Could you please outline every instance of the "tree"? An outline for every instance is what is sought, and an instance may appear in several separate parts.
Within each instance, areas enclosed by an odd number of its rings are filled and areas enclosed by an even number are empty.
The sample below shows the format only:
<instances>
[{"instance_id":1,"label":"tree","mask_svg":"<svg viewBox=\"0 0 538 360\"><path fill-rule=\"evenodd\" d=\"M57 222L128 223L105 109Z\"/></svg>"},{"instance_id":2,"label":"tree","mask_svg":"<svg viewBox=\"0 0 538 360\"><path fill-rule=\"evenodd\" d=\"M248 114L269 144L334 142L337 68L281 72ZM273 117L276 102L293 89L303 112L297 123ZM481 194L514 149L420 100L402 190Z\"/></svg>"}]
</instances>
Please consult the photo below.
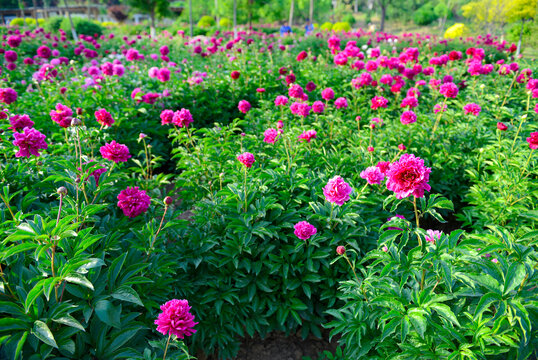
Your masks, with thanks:
<instances>
[{"instance_id":1,"label":"tree","mask_svg":"<svg viewBox=\"0 0 538 360\"><path fill-rule=\"evenodd\" d=\"M192 39L193 35L193 23L192 4L192 0L189 0L189 24L190 36Z\"/></svg>"},{"instance_id":2,"label":"tree","mask_svg":"<svg viewBox=\"0 0 538 360\"><path fill-rule=\"evenodd\" d=\"M293 0L291 0L289 16L289 20L288 25L291 29L293 25L294 7L295 1Z\"/></svg>"},{"instance_id":3,"label":"tree","mask_svg":"<svg viewBox=\"0 0 538 360\"><path fill-rule=\"evenodd\" d=\"M480 0L470 2L462 6L463 15L474 20L480 27L484 28L489 32L493 32L502 28L507 22L507 15L511 7L514 0Z\"/></svg>"},{"instance_id":4,"label":"tree","mask_svg":"<svg viewBox=\"0 0 538 360\"><path fill-rule=\"evenodd\" d=\"M67 3L67 0L64 0L64 4L68 17L70 23L73 40L76 42L78 41L78 36L72 19L69 7Z\"/></svg>"},{"instance_id":5,"label":"tree","mask_svg":"<svg viewBox=\"0 0 538 360\"><path fill-rule=\"evenodd\" d=\"M155 20L157 16L166 16L169 12L169 8L170 2L167 0L126 0L127 4L145 13L149 14L151 21L151 36L155 38L156 33L155 28Z\"/></svg>"},{"instance_id":6,"label":"tree","mask_svg":"<svg viewBox=\"0 0 538 360\"><path fill-rule=\"evenodd\" d=\"M384 31L385 27L385 21L387 8L390 3L390 0L378 0L378 4L380 8L381 12L380 17L380 30L381 32Z\"/></svg>"},{"instance_id":7,"label":"tree","mask_svg":"<svg viewBox=\"0 0 538 360\"><path fill-rule=\"evenodd\" d=\"M521 46L524 24L527 20L531 20L535 18L537 10L537 4L536 0L513 0L510 8L507 13L508 22L514 22L521 21L521 27L517 47L516 56L520 54L521 50Z\"/></svg>"}]
</instances>

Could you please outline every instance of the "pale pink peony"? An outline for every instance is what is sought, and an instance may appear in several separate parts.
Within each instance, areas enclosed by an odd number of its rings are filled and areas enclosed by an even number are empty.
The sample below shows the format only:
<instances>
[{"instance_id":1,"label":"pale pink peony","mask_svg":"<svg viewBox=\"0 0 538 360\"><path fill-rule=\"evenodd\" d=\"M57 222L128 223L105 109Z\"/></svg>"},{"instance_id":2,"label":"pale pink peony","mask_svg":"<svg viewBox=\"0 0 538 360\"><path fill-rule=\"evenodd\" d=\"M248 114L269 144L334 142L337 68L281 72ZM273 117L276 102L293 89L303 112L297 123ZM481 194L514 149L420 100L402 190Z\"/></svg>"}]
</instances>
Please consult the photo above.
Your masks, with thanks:
<instances>
[{"instance_id":1,"label":"pale pink peony","mask_svg":"<svg viewBox=\"0 0 538 360\"><path fill-rule=\"evenodd\" d=\"M350 185L343 180L340 176L336 176L331 179L327 183L323 190L324 195L327 201L341 206L350 199L350 195L353 191Z\"/></svg>"},{"instance_id":2,"label":"pale pink peony","mask_svg":"<svg viewBox=\"0 0 538 360\"><path fill-rule=\"evenodd\" d=\"M128 187L121 191L117 197L118 201L117 205L122 210L124 214L130 218L134 218L147 211L150 205L151 199L144 190L141 190L137 187Z\"/></svg>"},{"instance_id":3,"label":"pale pink peony","mask_svg":"<svg viewBox=\"0 0 538 360\"><path fill-rule=\"evenodd\" d=\"M157 330L164 335L168 335L171 334L176 336L180 339L182 339L186 336L190 336L197 331L193 327L199 323L194 322L194 316L190 312L191 308L188 304L188 300L181 300L173 299L160 306L161 312L155 321L155 325L157 325Z\"/></svg>"},{"instance_id":4,"label":"pale pink peony","mask_svg":"<svg viewBox=\"0 0 538 360\"><path fill-rule=\"evenodd\" d=\"M403 154L397 162L393 162L386 174L387 178L387 188L395 193L396 198L401 199L412 195L418 198L424 196L424 191L429 191L431 188L428 182L431 169L424 166L424 161L412 154Z\"/></svg>"},{"instance_id":5,"label":"pale pink peony","mask_svg":"<svg viewBox=\"0 0 538 360\"><path fill-rule=\"evenodd\" d=\"M309 223L305 221L302 221L294 225L294 233L299 239L303 240L307 240L311 237L317 233L317 230L314 226Z\"/></svg>"},{"instance_id":6,"label":"pale pink peony","mask_svg":"<svg viewBox=\"0 0 538 360\"><path fill-rule=\"evenodd\" d=\"M128 148L126 145L120 144L113 140L111 143L107 143L100 148L100 152L103 158L107 159L116 163L121 162L126 162L131 156Z\"/></svg>"},{"instance_id":7,"label":"pale pink peony","mask_svg":"<svg viewBox=\"0 0 538 360\"><path fill-rule=\"evenodd\" d=\"M366 180L367 180L368 184L372 185L375 184L381 184L381 183L385 177L385 176L378 166L373 166L367 168L360 173L360 177Z\"/></svg>"},{"instance_id":8,"label":"pale pink peony","mask_svg":"<svg viewBox=\"0 0 538 360\"><path fill-rule=\"evenodd\" d=\"M19 147L19 151L14 155L17 157L25 157L29 158L31 154L35 156L40 156L39 149L48 149L48 144L45 142L46 136L37 130L33 128L25 127L22 133L14 133L15 140L13 143L14 145Z\"/></svg>"},{"instance_id":9,"label":"pale pink peony","mask_svg":"<svg viewBox=\"0 0 538 360\"><path fill-rule=\"evenodd\" d=\"M428 229L427 232L426 240L427 242L431 242L433 244L440 239L443 233L441 231Z\"/></svg>"}]
</instances>

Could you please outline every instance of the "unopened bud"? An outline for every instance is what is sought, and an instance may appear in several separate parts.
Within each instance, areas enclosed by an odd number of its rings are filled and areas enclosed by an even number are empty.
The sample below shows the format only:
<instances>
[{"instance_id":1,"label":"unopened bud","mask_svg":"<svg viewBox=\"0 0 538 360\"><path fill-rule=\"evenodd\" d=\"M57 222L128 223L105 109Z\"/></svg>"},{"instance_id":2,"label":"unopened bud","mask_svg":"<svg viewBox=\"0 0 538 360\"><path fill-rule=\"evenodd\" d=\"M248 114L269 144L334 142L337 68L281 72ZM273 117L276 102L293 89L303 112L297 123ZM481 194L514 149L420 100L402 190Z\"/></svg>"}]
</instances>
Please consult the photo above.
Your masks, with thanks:
<instances>
[{"instance_id":1,"label":"unopened bud","mask_svg":"<svg viewBox=\"0 0 538 360\"><path fill-rule=\"evenodd\" d=\"M83 123L82 122L81 120L77 118L73 118L71 121L71 126L79 126Z\"/></svg>"},{"instance_id":2,"label":"unopened bud","mask_svg":"<svg viewBox=\"0 0 538 360\"><path fill-rule=\"evenodd\" d=\"M68 192L66 188L62 186L57 189L57 193L62 196L63 196L67 195L67 191Z\"/></svg>"},{"instance_id":3,"label":"unopened bud","mask_svg":"<svg viewBox=\"0 0 538 360\"><path fill-rule=\"evenodd\" d=\"M337 254L340 255L344 255L346 251L345 247L343 246L338 246L336 250Z\"/></svg>"},{"instance_id":4,"label":"unopened bud","mask_svg":"<svg viewBox=\"0 0 538 360\"><path fill-rule=\"evenodd\" d=\"M165 197L164 202L164 204L168 206L172 204L173 200L170 196L166 196L168 197Z\"/></svg>"}]
</instances>

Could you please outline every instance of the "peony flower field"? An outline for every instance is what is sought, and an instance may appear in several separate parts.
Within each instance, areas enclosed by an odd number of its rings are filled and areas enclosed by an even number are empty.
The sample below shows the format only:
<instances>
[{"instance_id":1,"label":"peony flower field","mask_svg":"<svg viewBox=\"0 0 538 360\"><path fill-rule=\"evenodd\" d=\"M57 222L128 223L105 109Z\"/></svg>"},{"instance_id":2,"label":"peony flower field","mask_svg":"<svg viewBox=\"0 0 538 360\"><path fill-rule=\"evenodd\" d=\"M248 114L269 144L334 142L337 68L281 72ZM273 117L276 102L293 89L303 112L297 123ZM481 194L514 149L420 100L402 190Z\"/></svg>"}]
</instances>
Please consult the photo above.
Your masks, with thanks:
<instances>
[{"instance_id":1,"label":"peony flower field","mask_svg":"<svg viewBox=\"0 0 538 360\"><path fill-rule=\"evenodd\" d=\"M515 46L490 35L453 40L412 33L397 35L364 31L281 36L259 32L216 32L213 37L187 37L184 32L130 35L110 31L100 36L83 35L74 43L64 31L2 29L0 68L0 232L0 359L233 359L245 339L278 333L331 340L339 349L328 359L533 359L538 355L538 62L514 56Z\"/></svg>"}]
</instances>

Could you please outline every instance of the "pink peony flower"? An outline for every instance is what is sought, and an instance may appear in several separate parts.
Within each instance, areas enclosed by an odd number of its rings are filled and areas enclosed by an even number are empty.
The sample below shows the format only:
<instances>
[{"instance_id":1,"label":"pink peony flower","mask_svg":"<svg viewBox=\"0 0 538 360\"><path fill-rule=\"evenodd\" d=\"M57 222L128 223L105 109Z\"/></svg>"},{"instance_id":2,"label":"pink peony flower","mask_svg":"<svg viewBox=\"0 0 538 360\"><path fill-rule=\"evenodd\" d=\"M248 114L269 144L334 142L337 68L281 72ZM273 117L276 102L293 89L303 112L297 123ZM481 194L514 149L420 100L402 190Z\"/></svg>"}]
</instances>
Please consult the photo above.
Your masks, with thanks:
<instances>
[{"instance_id":1,"label":"pink peony flower","mask_svg":"<svg viewBox=\"0 0 538 360\"><path fill-rule=\"evenodd\" d=\"M385 98L381 96L375 96L375 97L371 99L371 109L375 110L379 108L386 108L388 103L388 100Z\"/></svg>"},{"instance_id":2,"label":"pink peony flower","mask_svg":"<svg viewBox=\"0 0 538 360\"><path fill-rule=\"evenodd\" d=\"M294 225L294 233L299 239L303 240L307 240L311 237L317 233L317 229L312 225L306 221L302 221Z\"/></svg>"},{"instance_id":3,"label":"pink peony flower","mask_svg":"<svg viewBox=\"0 0 538 360\"><path fill-rule=\"evenodd\" d=\"M114 122L114 120L109 112L104 109L100 109L94 112L97 122L103 126L105 126L110 127Z\"/></svg>"},{"instance_id":4,"label":"pink peony flower","mask_svg":"<svg viewBox=\"0 0 538 360\"><path fill-rule=\"evenodd\" d=\"M302 99L304 95L304 93L303 89L300 85L296 84L293 84L289 87L288 92L288 96L292 98L298 99Z\"/></svg>"},{"instance_id":5,"label":"pink peony flower","mask_svg":"<svg viewBox=\"0 0 538 360\"><path fill-rule=\"evenodd\" d=\"M25 115L14 115L9 118L10 125L9 129L15 131L21 130L25 128L26 127L31 128L36 124L32 121L28 115L24 114Z\"/></svg>"},{"instance_id":6,"label":"pink peony flower","mask_svg":"<svg viewBox=\"0 0 538 360\"><path fill-rule=\"evenodd\" d=\"M336 250L337 254L340 255L344 255L346 251L345 247L343 246L338 246Z\"/></svg>"},{"instance_id":7,"label":"pink peony flower","mask_svg":"<svg viewBox=\"0 0 538 360\"><path fill-rule=\"evenodd\" d=\"M470 104L466 104L463 108L465 115L470 114L476 116L478 116L479 115L481 111L481 107L478 104L474 103L468 103Z\"/></svg>"},{"instance_id":8,"label":"pink peony flower","mask_svg":"<svg viewBox=\"0 0 538 360\"><path fill-rule=\"evenodd\" d=\"M126 145L120 144L113 140L112 142L106 144L100 148L100 152L103 158L107 159L116 163L121 162L126 162L131 156L128 148Z\"/></svg>"},{"instance_id":9,"label":"pink peony flower","mask_svg":"<svg viewBox=\"0 0 538 360\"><path fill-rule=\"evenodd\" d=\"M276 106L284 106L288 104L288 98L286 96L280 95L278 96L277 96L274 102Z\"/></svg>"},{"instance_id":10,"label":"pink peony flower","mask_svg":"<svg viewBox=\"0 0 538 360\"><path fill-rule=\"evenodd\" d=\"M246 152L237 156L237 160L241 162L242 164L248 168L251 168L254 162L255 162L255 158L253 154L248 152Z\"/></svg>"},{"instance_id":11,"label":"pink peony flower","mask_svg":"<svg viewBox=\"0 0 538 360\"><path fill-rule=\"evenodd\" d=\"M398 148L400 151L404 151L406 150L406 146L404 144L400 144L399 143Z\"/></svg>"},{"instance_id":12,"label":"pink peony flower","mask_svg":"<svg viewBox=\"0 0 538 360\"><path fill-rule=\"evenodd\" d=\"M441 85L440 88L439 92L447 98L455 98L458 94L459 91L457 85L451 82L448 82Z\"/></svg>"},{"instance_id":13,"label":"pink peony flower","mask_svg":"<svg viewBox=\"0 0 538 360\"><path fill-rule=\"evenodd\" d=\"M528 142L530 149L538 149L538 132L534 132L529 135L531 136L526 139L527 143Z\"/></svg>"},{"instance_id":14,"label":"pink peony flower","mask_svg":"<svg viewBox=\"0 0 538 360\"><path fill-rule=\"evenodd\" d=\"M37 55L42 58L45 59L51 58L52 52L47 46L43 45L44 46L40 46L37 50Z\"/></svg>"},{"instance_id":15,"label":"pink peony flower","mask_svg":"<svg viewBox=\"0 0 538 360\"><path fill-rule=\"evenodd\" d=\"M296 115L306 117L310 114L310 106L306 103L294 102L290 107L291 112Z\"/></svg>"},{"instance_id":16,"label":"pink peony flower","mask_svg":"<svg viewBox=\"0 0 538 360\"><path fill-rule=\"evenodd\" d=\"M499 122L497 124L497 129L501 131L506 131L508 129L507 125L503 124L505 123Z\"/></svg>"},{"instance_id":17,"label":"pink peony flower","mask_svg":"<svg viewBox=\"0 0 538 360\"><path fill-rule=\"evenodd\" d=\"M311 139L313 139L317 138L317 132L314 130L308 130L306 131L305 131L301 134L298 137L300 142L305 141L309 143L310 143Z\"/></svg>"},{"instance_id":18,"label":"pink peony flower","mask_svg":"<svg viewBox=\"0 0 538 360\"><path fill-rule=\"evenodd\" d=\"M353 191L350 185L343 180L340 176L336 176L331 179L327 183L323 190L324 195L327 201L341 206L350 199L350 195Z\"/></svg>"},{"instance_id":19,"label":"pink peony flower","mask_svg":"<svg viewBox=\"0 0 538 360\"><path fill-rule=\"evenodd\" d=\"M14 89L10 88L0 88L0 103L4 103L8 105L9 105L17 100L17 93Z\"/></svg>"},{"instance_id":20,"label":"pink peony flower","mask_svg":"<svg viewBox=\"0 0 538 360\"><path fill-rule=\"evenodd\" d=\"M70 108L66 106L59 103L55 106L55 110L51 110L50 113L51 119L59 125L64 128L70 127L72 118L73 112Z\"/></svg>"},{"instance_id":21,"label":"pink peony flower","mask_svg":"<svg viewBox=\"0 0 538 360\"><path fill-rule=\"evenodd\" d=\"M162 68L158 70L156 74L157 79L162 82L166 82L170 80L170 75L171 73L169 69L167 68Z\"/></svg>"},{"instance_id":22,"label":"pink peony flower","mask_svg":"<svg viewBox=\"0 0 538 360\"><path fill-rule=\"evenodd\" d=\"M412 154L403 154L398 161L392 163L386 175L387 177L387 188L395 193L397 199L401 199L412 195L416 197L424 197L424 190L429 191L431 188L428 182L431 169L424 166L424 161Z\"/></svg>"},{"instance_id":23,"label":"pink peony flower","mask_svg":"<svg viewBox=\"0 0 538 360\"><path fill-rule=\"evenodd\" d=\"M416 114L413 111L409 110L408 111L404 111L401 116L400 120L402 124L407 125L416 122L417 118Z\"/></svg>"},{"instance_id":24,"label":"pink peony flower","mask_svg":"<svg viewBox=\"0 0 538 360\"><path fill-rule=\"evenodd\" d=\"M312 105L312 111L315 113L323 113L325 109L325 105L323 102L319 101L315 101Z\"/></svg>"},{"instance_id":25,"label":"pink peony flower","mask_svg":"<svg viewBox=\"0 0 538 360\"><path fill-rule=\"evenodd\" d=\"M334 98L335 94L332 88L327 88L323 90L322 89L321 95L324 100L329 101L327 100L331 100Z\"/></svg>"},{"instance_id":26,"label":"pink peony flower","mask_svg":"<svg viewBox=\"0 0 538 360\"><path fill-rule=\"evenodd\" d=\"M40 156L39 149L48 149L48 144L45 142L46 136L37 130L33 128L25 127L22 133L14 133L15 140L13 143L14 145L19 147L19 151L14 155L17 157L25 157L29 158L31 154L35 156Z\"/></svg>"},{"instance_id":27,"label":"pink peony flower","mask_svg":"<svg viewBox=\"0 0 538 360\"><path fill-rule=\"evenodd\" d=\"M308 57L308 53L306 51L302 51L297 55L296 60L299 62L307 58Z\"/></svg>"},{"instance_id":28,"label":"pink peony flower","mask_svg":"<svg viewBox=\"0 0 538 360\"><path fill-rule=\"evenodd\" d=\"M376 164L377 169L378 167L380 171L383 175L386 175L386 173L390 167L390 164L392 164L388 161L381 161Z\"/></svg>"},{"instance_id":29,"label":"pink peony flower","mask_svg":"<svg viewBox=\"0 0 538 360\"><path fill-rule=\"evenodd\" d=\"M231 72L230 76L233 80L237 80L240 76L240 72L235 70Z\"/></svg>"},{"instance_id":30,"label":"pink peony flower","mask_svg":"<svg viewBox=\"0 0 538 360\"><path fill-rule=\"evenodd\" d=\"M434 113L445 112L446 112L447 107L446 104L436 104L434 107Z\"/></svg>"},{"instance_id":31,"label":"pink peony flower","mask_svg":"<svg viewBox=\"0 0 538 360\"><path fill-rule=\"evenodd\" d=\"M399 105L403 108L407 107L412 108L416 108L414 107L418 106L418 101L416 97L408 96L407 97L403 99L401 105Z\"/></svg>"},{"instance_id":32,"label":"pink peony flower","mask_svg":"<svg viewBox=\"0 0 538 360\"><path fill-rule=\"evenodd\" d=\"M175 112L172 119L172 123L177 126L180 127L187 127L193 122L193 118L192 115L188 109L186 109L182 108L182 109Z\"/></svg>"},{"instance_id":33,"label":"pink peony flower","mask_svg":"<svg viewBox=\"0 0 538 360\"><path fill-rule=\"evenodd\" d=\"M339 98L335 100L335 107L338 109L343 108L347 108L348 106L347 99L343 97L339 97Z\"/></svg>"},{"instance_id":34,"label":"pink peony flower","mask_svg":"<svg viewBox=\"0 0 538 360\"><path fill-rule=\"evenodd\" d=\"M368 181L366 182L371 185L376 184L381 184L381 183L385 177L385 176L378 166L374 166L366 168L366 169L360 173L360 177Z\"/></svg>"},{"instance_id":35,"label":"pink peony flower","mask_svg":"<svg viewBox=\"0 0 538 360\"><path fill-rule=\"evenodd\" d=\"M173 120L174 115L174 111L167 109L166 109L162 111L160 115L161 123L162 125L171 124Z\"/></svg>"},{"instance_id":36,"label":"pink peony flower","mask_svg":"<svg viewBox=\"0 0 538 360\"><path fill-rule=\"evenodd\" d=\"M191 308L188 304L188 300L180 300L174 299L167 302L160 307L162 313L160 313L155 321L158 331L164 335L168 335L171 334L176 336L180 339L182 339L186 336L190 336L197 331L193 327L199 323L194 322L194 317L190 312Z\"/></svg>"},{"instance_id":37,"label":"pink peony flower","mask_svg":"<svg viewBox=\"0 0 538 360\"><path fill-rule=\"evenodd\" d=\"M438 240L440 240L442 233L442 232L437 230L433 230L429 229L427 232L426 240L427 242L431 242L433 244Z\"/></svg>"},{"instance_id":38,"label":"pink peony flower","mask_svg":"<svg viewBox=\"0 0 538 360\"><path fill-rule=\"evenodd\" d=\"M251 105L248 101L244 100L241 100L238 105L238 107L239 111L245 114L251 109Z\"/></svg>"},{"instance_id":39,"label":"pink peony flower","mask_svg":"<svg viewBox=\"0 0 538 360\"><path fill-rule=\"evenodd\" d=\"M264 139L263 141L267 143L274 144L276 141L279 135L278 129L270 128L264 132Z\"/></svg>"},{"instance_id":40,"label":"pink peony flower","mask_svg":"<svg viewBox=\"0 0 538 360\"><path fill-rule=\"evenodd\" d=\"M121 191L117 197L118 201L117 205L122 210L124 214L130 218L135 218L148 210L151 200L144 190L141 190L137 187L128 187Z\"/></svg>"}]
</instances>

